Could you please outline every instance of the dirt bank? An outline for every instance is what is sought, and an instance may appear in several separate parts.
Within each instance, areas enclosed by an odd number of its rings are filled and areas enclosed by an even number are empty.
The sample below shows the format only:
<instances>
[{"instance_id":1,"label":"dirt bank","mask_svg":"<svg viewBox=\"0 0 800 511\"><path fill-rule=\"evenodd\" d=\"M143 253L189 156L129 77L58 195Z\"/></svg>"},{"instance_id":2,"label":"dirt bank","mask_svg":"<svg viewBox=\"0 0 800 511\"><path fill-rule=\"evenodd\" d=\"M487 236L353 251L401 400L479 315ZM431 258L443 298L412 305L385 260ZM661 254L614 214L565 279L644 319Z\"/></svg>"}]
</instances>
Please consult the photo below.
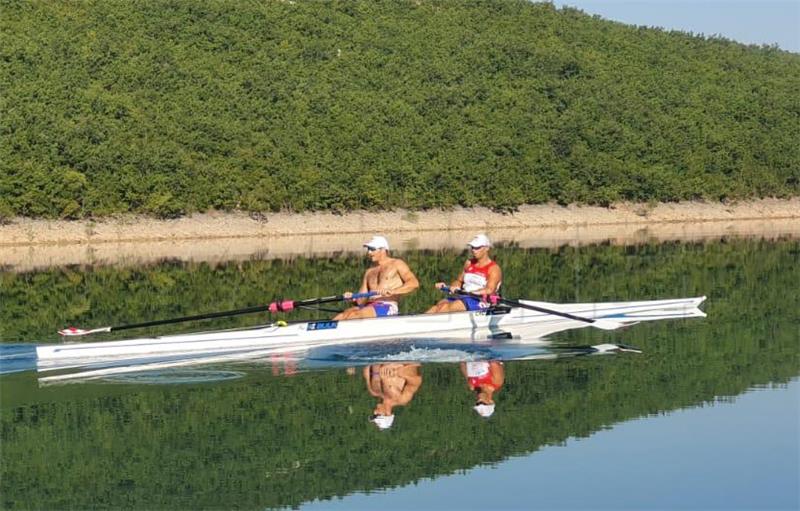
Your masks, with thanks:
<instances>
[{"instance_id":1,"label":"dirt bank","mask_svg":"<svg viewBox=\"0 0 800 511\"><path fill-rule=\"evenodd\" d=\"M17 270L64 264L143 262L171 257L189 260L215 261L256 257L282 257L359 250L365 234L385 233L397 249L460 247L472 232L486 232L501 242L513 242L525 246L552 246L610 241L616 243L640 242L649 240L698 239L733 235L774 237L787 235L800 236L800 197L788 200L770 199L729 204L691 202L659 205L619 204L610 208L548 205L526 206L512 214L498 214L482 208L418 212L398 211L381 213L361 212L339 215L324 213L276 214L254 217L241 213L209 213L173 220L157 220L133 216L99 221L50 221L19 219L0 227L0 265Z\"/></svg>"}]
</instances>

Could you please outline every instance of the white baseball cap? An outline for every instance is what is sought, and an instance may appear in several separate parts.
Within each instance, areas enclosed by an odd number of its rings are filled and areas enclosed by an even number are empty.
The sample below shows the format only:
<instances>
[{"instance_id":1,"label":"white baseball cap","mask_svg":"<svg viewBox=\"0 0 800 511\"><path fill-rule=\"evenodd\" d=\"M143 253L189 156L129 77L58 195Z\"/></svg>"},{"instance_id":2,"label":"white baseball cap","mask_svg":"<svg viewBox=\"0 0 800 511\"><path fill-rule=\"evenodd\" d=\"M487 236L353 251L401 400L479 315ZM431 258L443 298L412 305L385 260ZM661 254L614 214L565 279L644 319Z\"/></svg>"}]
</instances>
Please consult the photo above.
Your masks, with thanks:
<instances>
[{"instance_id":1,"label":"white baseball cap","mask_svg":"<svg viewBox=\"0 0 800 511\"><path fill-rule=\"evenodd\" d=\"M389 250L389 244L386 238L382 236L373 236L372 239L362 245L367 248L376 249L384 249Z\"/></svg>"},{"instance_id":2,"label":"white baseball cap","mask_svg":"<svg viewBox=\"0 0 800 511\"><path fill-rule=\"evenodd\" d=\"M468 244L468 246L475 248L484 246L488 247L492 246L491 242L488 237L484 234L477 234Z\"/></svg>"},{"instance_id":3,"label":"white baseball cap","mask_svg":"<svg viewBox=\"0 0 800 511\"><path fill-rule=\"evenodd\" d=\"M473 408L481 417L486 418L491 417L495 410L495 404L493 403L491 404L479 404L474 406Z\"/></svg>"},{"instance_id":4,"label":"white baseball cap","mask_svg":"<svg viewBox=\"0 0 800 511\"><path fill-rule=\"evenodd\" d=\"M391 427L394 421L395 416L392 414L390 415L375 415L371 416L370 421L374 423L379 429L383 430L387 429Z\"/></svg>"}]
</instances>

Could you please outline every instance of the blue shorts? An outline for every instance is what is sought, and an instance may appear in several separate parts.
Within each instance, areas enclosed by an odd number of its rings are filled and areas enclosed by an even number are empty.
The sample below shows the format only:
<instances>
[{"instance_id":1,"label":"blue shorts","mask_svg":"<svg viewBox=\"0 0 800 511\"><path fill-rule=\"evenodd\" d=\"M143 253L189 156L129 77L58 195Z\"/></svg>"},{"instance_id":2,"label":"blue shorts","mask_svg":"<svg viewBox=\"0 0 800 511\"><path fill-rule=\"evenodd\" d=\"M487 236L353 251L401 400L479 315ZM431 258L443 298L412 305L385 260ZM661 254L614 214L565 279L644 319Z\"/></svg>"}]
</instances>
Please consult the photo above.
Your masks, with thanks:
<instances>
[{"instance_id":1,"label":"blue shorts","mask_svg":"<svg viewBox=\"0 0 800 511\"><path fill-rule=\"evenodd\" d=\"M393 316L398 314L398 307L396 302L388 302L375 301L359 306L359 308L369 307L368 306L373 308L375 312L377 317Z\"/></svg>"},{"instance_id":2,"label":"blue shorts","mask_svg":"<svg viewBox=\"0 0 800 511\"><path fill-rule=\"evenodd\" d=\"M463 296L461 297L448 297L447 300L452 302L453 301L459 300L463 302L467 311L474 311L483 310L488 308L488 304L480 300L480 299L468 296Z\"/></svg>"}]
</instances>

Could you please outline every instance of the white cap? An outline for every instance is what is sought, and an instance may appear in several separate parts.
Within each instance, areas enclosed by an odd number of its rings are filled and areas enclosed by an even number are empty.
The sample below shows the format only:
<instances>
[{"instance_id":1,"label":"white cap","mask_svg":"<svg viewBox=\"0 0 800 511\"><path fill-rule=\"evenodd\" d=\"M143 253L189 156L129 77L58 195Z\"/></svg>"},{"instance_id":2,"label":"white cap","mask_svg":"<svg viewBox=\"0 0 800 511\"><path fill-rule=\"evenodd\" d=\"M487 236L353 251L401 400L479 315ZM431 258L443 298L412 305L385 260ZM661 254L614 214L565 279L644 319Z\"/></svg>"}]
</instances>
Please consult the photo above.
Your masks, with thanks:
<instances>
[{"instance_id":1,"label":"white cap","mask_svg":"<svg viewBox=\"0 0 800 511\"><path fill-rule=\"evenodd\" d=\"M373 415L369 420L374 423L379 429L383 430L387 429L391 427L394 421L395 416L393 414L389 415Z\"/></svg>"},{"instance_id":2,"label":"white cap","mask_svg":"<svg viewBox=\"0 0 800 511\"><path fill-rule=\"evenodd\" d=\"M468 244L468 246L476 248L485 246L490 247L492 246L491 242L488 237L484 234L477 234Z\"/></svg>"},{"instance_id":3,"label":"white cap","mask_svg":"<svg viewBox=\"0 0 800 511\"><path fill-rule=\"evenodd\" d=\"M487 418L491 417L495 410L495 404L479 404L472 407L481 417Z\"/></svg>"},{"instance_id":4,"label":"white cap","mask_svg":"<svg viewBox=\"0 0 800 511\"><path fill-rule=\"evenodd\" d=\"M376 249L384 249L389 250L389 244L385 237L381 236L373 236L372 239L362 245L367 248Z\"/></svg>"}]
</instances>

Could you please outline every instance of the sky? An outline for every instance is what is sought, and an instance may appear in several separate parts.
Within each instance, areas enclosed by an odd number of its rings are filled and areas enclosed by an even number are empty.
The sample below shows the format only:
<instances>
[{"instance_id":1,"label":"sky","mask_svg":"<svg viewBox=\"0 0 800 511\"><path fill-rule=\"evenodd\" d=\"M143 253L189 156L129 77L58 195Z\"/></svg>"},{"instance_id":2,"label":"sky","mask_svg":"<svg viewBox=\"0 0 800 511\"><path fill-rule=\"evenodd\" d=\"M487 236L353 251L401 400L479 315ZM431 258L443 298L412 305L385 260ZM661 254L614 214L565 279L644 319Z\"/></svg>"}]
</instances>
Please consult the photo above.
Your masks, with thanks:
<instances>
[{"instance_id":1,"label":"sky","mask_svg":"<svg viewBox=\"0 0 800 511\"><path fill-rule=\"evenodd\" d=\"M552 0L556 7L568 6L575 7L589 14L597 14L604 18L629 24L661 27L672 30L679 30L707 36L717 35L746 44L777 44L779 48L800 54L800 0Z\"/></svg>"}]
</instances>

